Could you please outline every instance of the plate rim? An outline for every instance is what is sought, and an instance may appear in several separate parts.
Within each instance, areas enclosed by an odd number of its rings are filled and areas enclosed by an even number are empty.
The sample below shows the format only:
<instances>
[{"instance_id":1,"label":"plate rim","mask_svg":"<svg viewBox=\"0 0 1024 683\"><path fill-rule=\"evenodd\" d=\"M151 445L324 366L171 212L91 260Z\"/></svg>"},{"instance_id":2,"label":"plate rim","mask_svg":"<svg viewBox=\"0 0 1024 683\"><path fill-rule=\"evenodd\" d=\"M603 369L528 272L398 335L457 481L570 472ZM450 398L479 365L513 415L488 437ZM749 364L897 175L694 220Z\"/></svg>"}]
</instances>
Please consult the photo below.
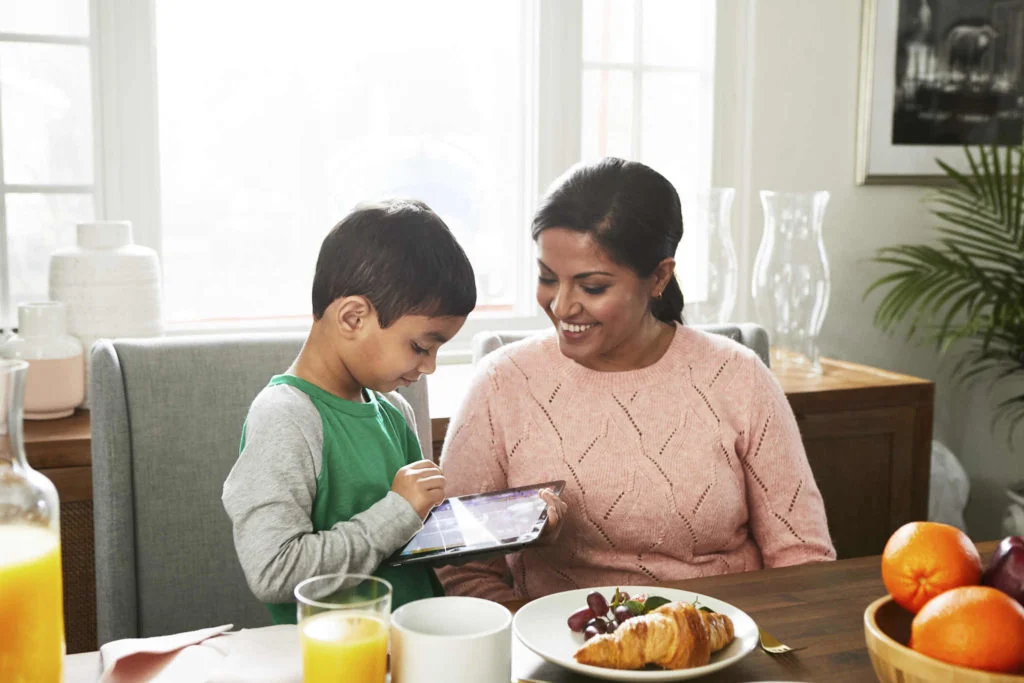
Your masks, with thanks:
<instances>
[{"instance_id":1,"label":"plate rim","mask_svg":"<svg viewBox=\"0 0 1024 683\"><path fill-rule=\"evenodd\" d=\"M665 586L619 585L609 585L559 591L528 601L513 616L512 631L523 646L545 661L572 671L605 680L666 681L683 680L707 675L728 667L742 660L756 648L756 638L744 645L742 650L728 659L697 667L673 670L620 670L581 664L572 659L553 658L532 646L521 634L521 616L530 606L563 594L582 592L588 593L592 591L611 592L619 588L632 594L643 592L649 595L667 591L686 594L699 598L706 598L723 604L734 610L750 621L756 630L758 624L749 614L732 604L714 596L690 590Z\"/></svg>"}]
</instances>

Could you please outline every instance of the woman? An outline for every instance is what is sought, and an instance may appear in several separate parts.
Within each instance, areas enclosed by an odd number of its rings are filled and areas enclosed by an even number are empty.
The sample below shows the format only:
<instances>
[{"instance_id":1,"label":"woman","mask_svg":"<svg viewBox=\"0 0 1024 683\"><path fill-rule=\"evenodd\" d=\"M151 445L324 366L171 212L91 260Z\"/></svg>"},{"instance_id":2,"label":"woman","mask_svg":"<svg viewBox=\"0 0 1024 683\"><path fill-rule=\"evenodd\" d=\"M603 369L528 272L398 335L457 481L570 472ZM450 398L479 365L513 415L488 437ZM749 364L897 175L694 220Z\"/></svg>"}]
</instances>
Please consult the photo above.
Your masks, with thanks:
<instances>
[{"instance_id":1,"label":"woman","mask_svg":"<svg viewBox=\"0 0 1024 683\"><path fill-rule=\"evenodd\" d=\"M538 210L531 229L538 248L537 299L556 331L504 347L486 357L448 431L441 460L450 496L564 478L562 525L557 541L493 561L443 568L439 574L449 594L473 595L497 600L526 599L562 590L600 585L652 584L691 577L834 559L823 503L807 461L794 416L777 381L754 353L729 339L688 328L682 322L683 296L674 274L674 254L683 232L678 193L662 175L639 163L610 158L573 168L555 185Z\"/></svg>"}]
</instances>

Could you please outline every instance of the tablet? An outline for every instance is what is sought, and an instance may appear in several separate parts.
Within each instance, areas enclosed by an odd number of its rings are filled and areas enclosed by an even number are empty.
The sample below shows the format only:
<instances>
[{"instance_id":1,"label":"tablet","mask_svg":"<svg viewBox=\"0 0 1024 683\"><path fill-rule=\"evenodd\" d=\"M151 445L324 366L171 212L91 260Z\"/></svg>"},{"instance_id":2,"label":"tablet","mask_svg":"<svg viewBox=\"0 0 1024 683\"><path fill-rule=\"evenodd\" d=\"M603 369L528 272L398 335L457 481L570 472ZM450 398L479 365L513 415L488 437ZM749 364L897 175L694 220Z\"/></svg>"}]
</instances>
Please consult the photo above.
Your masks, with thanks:
<instances>
[{"instance_id":1,"label":"tablet","mask_svg":"<svg viewBox=\"0 0 1024 683\"><path fill-rule=\"evenodd\" d=\"M539 495L539 490L547 488L560 495L565 481L553 481L533 485L457 497L447 498L429 514L422 529L402 548L388 560L388 564L395 566L422 562L440 565L461 561L478 554L501 554L515 551L538 539L547 519L547 505Z\"/></svg>"}]
</instances>

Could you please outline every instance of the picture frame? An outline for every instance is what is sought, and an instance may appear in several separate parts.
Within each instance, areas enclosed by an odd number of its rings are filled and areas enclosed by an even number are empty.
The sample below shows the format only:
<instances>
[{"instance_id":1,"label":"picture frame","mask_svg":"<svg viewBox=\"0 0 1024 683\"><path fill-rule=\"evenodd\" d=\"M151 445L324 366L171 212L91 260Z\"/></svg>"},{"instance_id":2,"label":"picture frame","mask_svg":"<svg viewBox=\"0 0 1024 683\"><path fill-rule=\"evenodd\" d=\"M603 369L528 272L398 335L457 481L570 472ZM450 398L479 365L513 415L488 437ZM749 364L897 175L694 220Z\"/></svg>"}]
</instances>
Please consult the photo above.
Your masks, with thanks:
<instances>
[{"instance_id":1,"label":"picture frame","mask_svg":"<svg viewBox=\"0 0 1024 683\"><path fill-rule=\"evenodd\" d=\"M856 147L856 184L934 185L949 182L936 160L942 160L961 171L966 169L962 147L977 145L1020 145L1024 136L1024 0L863 0Z\"/></svg>"}]
</instances>

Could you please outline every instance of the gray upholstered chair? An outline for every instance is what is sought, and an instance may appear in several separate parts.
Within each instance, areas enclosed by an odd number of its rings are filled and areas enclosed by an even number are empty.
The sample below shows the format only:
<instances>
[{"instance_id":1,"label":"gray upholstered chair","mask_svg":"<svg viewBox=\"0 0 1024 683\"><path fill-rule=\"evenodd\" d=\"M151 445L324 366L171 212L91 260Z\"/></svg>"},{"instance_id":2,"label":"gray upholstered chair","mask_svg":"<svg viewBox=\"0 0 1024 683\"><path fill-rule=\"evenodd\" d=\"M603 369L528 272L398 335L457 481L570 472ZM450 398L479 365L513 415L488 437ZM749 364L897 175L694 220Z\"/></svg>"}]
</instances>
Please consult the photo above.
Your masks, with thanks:
<instances>
[{"instance_id":1,"label":"gray upholstered chair","mask_svg":"<svg viewBox=\"0 0 1024 683\"><path fill-rule=\"evenodd\" d=\"M229 623L241 628L269 624L268 612L249 591L235 553L230 523L221 505L222 485L237 456L242 426L251 401L272 376L286 370L300 349L305 336L297 334L173 337L142 340L101 340L92 349L90 387L97 605L97 633L100 644L119 638L152 636ZM425 454L432 452L426 383L422 380L401 391L415 409L419 438Z\"/></svg>"},{"instance_id":2,"label":"gray upholstered chair","mask_svg":"<svg viewBox=\"0 0 1024 683\"><path fill-rule=\"evenodd\" d=\"M770 366L769 343L767 332L758 325L750 323L737 323L735 324L709 325L693 325L692 327L708 332L727 336L755 351L766 365ZM506 332L484 331L475 334L472 341L473 363L475 364L488 353L502 346L526 338L543 330L511 331Z\"/></svg>"}]
</instances>

